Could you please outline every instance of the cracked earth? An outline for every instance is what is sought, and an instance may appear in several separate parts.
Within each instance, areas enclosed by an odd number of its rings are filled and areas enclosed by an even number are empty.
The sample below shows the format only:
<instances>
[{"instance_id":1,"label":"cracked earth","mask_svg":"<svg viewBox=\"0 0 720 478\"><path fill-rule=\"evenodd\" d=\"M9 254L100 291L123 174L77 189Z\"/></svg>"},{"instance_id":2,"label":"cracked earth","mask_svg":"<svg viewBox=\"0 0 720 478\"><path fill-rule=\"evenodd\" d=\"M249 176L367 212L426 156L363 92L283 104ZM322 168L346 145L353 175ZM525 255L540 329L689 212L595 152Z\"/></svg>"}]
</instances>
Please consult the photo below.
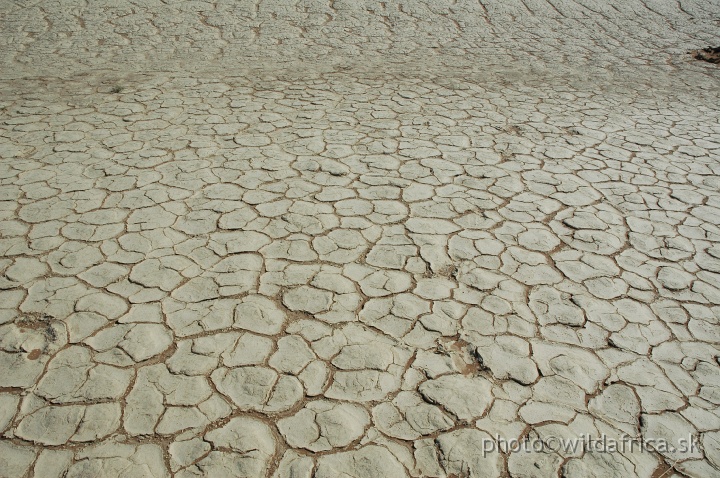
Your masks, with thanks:
<instances>
[{"instance_id":1,"label":"cracked earth","mask_svg":"<svg viewBox=\"0 0 720 478\"><path fill-rule=\"evenodd\" d=\"M719 477L720 468L720 68L688 53L720 45L720 6L711 0L350 1L16 1L0 0L0 477L393 477ZM661 447L616 451L550 449L482 452L482 441L584 436L677 442L690 436L698 446L686 452Z\"/></svg>"}]
</instances>

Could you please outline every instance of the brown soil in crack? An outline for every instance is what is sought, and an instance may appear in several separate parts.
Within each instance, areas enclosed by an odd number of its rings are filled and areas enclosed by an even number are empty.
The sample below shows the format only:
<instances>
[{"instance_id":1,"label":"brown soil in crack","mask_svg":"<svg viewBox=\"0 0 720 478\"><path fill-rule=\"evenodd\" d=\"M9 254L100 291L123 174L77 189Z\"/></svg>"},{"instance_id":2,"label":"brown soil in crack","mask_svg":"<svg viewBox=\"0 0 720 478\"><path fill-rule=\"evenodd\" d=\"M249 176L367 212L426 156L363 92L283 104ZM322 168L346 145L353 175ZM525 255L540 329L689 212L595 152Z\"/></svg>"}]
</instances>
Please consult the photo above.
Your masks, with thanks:
<instances>
[{"instance_id":1,"label":"brown soil in crack","mask_svg":"<svg viewBox=\"0 0 720 478\"><path fill-rule=\"evenodd\" d=\"M695 50L690 52L694 58L700 60L715 64L720 64L720 47L710 47L700 50Z\"/></svg>"},{"instance_id":2,"label":"brown soil in crack","mask_svg":"<svg viewBox=\"0 0 720 478\"><path fill-rule=\"evenodd\" d=\"M674 469L673 466L669 465L665 462L661 462L659 466L655 470L651 476L651 478L665 478L671 476Z\"/></svg>"}]
</instances>

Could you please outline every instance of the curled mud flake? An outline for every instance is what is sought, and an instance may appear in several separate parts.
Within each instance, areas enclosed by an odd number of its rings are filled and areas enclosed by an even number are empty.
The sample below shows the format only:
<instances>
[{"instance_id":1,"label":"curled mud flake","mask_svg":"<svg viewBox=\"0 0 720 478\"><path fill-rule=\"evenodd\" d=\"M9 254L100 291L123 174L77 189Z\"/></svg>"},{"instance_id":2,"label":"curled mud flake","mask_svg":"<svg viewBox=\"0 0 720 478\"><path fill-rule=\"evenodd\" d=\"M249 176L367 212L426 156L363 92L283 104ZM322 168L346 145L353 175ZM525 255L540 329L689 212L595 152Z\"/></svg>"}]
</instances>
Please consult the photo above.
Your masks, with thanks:
<instances>
[{"instance_id":1,"label":"curled mud flake","mask_svg":"<svg viewBox=\"0 0 720 478\"><path fill-rule=\"evenodd\" d=\"M708 47L698 50L692 50L690 53L695 59L715 64L720 64L720 47Z\"/></svg>"}]
</instances>

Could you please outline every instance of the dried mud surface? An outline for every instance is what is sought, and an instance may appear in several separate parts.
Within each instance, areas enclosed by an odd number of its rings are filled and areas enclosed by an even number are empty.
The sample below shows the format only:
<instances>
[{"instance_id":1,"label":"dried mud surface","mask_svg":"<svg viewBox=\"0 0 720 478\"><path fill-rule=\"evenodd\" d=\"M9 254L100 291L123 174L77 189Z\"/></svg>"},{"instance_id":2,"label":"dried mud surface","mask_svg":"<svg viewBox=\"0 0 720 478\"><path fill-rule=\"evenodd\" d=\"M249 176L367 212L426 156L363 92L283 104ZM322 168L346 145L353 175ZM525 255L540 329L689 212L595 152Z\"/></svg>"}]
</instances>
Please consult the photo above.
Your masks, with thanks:
<instances>
[{"instance_id":1,"label":"dried mud surface","mask_svg":"<svg viewBox=\"0 0 720 478\"><path fill-rule=\"evenodd\" d=\"M720 477L720 180L720 69L686 53L720 42L718 2L550 0L476 1L214 1L0 2L0 477L464 477ZM557 439L641 440L655 445L618 450L559 449ZM487 450L498 439L545 442L543 449ZM657 445L691 439L694 446L687 452Z\"/></svg>"}]
</instances>

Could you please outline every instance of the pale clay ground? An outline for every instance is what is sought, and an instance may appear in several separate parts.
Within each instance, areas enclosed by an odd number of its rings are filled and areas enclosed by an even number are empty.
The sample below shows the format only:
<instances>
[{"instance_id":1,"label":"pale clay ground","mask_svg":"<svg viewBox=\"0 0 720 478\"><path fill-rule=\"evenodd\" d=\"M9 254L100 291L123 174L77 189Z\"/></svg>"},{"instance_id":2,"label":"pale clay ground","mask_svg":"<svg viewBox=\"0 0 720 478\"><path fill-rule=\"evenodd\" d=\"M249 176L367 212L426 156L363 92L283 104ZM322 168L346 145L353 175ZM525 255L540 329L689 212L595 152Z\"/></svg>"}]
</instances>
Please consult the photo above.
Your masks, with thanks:
<instances>
[{"instance_id":1,"label":"pale clay ground","mask_svg":"<svg viewBox=\"0 0 720 478\"><path fill-rule=\"evenodd\" d=\"M5 477L455 477L719 477L720 466L720 67L693 60L685 51L720 44L720 5L716 0L332 1L93 1L33 2L0 0L0 307L0 476ZM693 436L700 447L687 453L668 450L482 453L481 442L492 437L570 438L584 435L676 440Z\"/></svg>"}]
</instances>

